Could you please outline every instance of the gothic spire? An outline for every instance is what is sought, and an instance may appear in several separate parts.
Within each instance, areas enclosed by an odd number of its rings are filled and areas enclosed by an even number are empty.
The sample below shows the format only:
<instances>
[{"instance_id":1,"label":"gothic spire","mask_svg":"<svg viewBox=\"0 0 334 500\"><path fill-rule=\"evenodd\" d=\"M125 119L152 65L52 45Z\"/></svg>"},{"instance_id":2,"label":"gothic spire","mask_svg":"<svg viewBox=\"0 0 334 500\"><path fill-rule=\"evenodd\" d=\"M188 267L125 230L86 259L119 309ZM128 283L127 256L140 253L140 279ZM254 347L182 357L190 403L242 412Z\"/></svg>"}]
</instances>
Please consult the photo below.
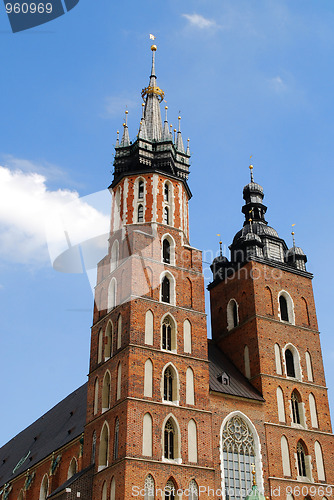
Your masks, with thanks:
<instances>
[{"instance_id":1,"label":"gothic spire","mask_svg":"<svg viewBox=\"0 0 334 500\"><path fill-rule=\"evenodd\" d=\"M125 121L123 124L124 129L123 130L123 134L121 142L121 145L122 147L127 146L130 144L129 133L127 123L127 118L128 112L126 109L125 114Z\"/></svg>"},{"instance_id":2,"label":"gothic spire","mask_svg":"<svg viewBox=\"0 0 334 500\"><path fill-rule=\"evenodd\" d=\"M163 130L162 137L162 141L168 141L172 140L172 136L169 130L169 127L167 118L167 114L168 106L165 106L165 118Z\"/></svg>"},{"instance_id":3,"label":"gothic spire","mask_svg":"<svg viewBox=\"0 0 334 500\"><path fill-rule=\"evenodd\" d=\"M142 103L142 117L140 122L140 126L138 136L141 139L147 140L147 133L145 120L144 113L144 109L145 105L146 104Z\"/></svg>"},{"instance_id":4,"label":"gothic spire","mask_svg":"<svg viewBox=\"0 0 334 500\"><path fill-rule=\"evenodd\" d=\"M178 119L178 129L176 143L176 148L179 152L184 153L185 153L182 137L180 125L181 120L181 116L179 116Z\"/></svg>"},{"instance_id":5,"label":"gothic spire","mask_svg":"<svg viewBox=\"0 0 334 500\"><path fill-rule=\"evenodd\" d=\"M149 84L150 85L142 90L142 96L145 102L144 115L148 140L153 141L157 141L161 140L162 134L162 124L160 110L160 103L164 97L164 92L156 85L155 64L155 53L157 49L156 45L151 45L152 55L152 66Z\"/></svg>"}]
</instances>

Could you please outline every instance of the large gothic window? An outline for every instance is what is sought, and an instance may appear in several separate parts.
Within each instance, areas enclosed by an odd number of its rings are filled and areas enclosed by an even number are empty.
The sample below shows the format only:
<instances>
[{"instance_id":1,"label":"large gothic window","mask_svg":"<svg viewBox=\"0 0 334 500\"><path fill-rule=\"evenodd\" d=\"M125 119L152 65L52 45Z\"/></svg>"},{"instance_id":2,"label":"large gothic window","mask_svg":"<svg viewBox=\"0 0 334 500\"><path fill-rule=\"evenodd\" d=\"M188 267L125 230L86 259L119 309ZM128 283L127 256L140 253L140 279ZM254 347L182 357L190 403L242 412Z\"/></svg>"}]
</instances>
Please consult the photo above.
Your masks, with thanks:
<instances>
[{"instance_id":1,"label":"large gothic window","mask_svg":"<svg viewBox=\"0 0 334 500\"><path fill-rule=\"evenodd\" d=\"M170 321L167 317L163 322L162 329L162 349L167 350L172 350L172 326Z\"/></svg>"},{"instance_id":2,"label":"large gothic window","mask_svg":"<svg viewBox=\"0 0 334 500\"><path fill-rule=\"evenodd\" d=\"M302 443L298 441L297 448L297 456L298 472L298 476L303 477L307 477L306 457L306 454Z\"/></svg>"},{"instance_id":3,"label":"large gothic window","mask_svg":"<svg viewBox=\"0 0 334 500\"><path fill-rule=\"evenodd\" d=\"M163 262L166 263L170 264L170 243L166 237L163 241Z\"/></svg>"},{"instance_id":4,"label":"large gothic window","mask_svg":"<svg viewBox=\"0 0 334 500\"><path fill-rule=\"evenodd\" d=\"M222 442L225 490L226 494L226 499L231 500L240 500L245 498L247 491L251 490L252 484L251 464L255 463L255 447L254 438L251 430L245 421L239 416L234 416L225 424L222 435Z\"/></svg>"},{"instance_id":5,"label":"large gothic window","mask_svg":"<svg viewBox=\"0 0 334 500\"><path fill-rule=\"evenodd\" d=\"M161 283L161 299L163 302L170 303L170 281L167 276L164 276Z\"/></svg>"},{"instance_id":6,"label":"large gothic window","mask_svg":"<svg viewBox=\"0 0 334 500\"><path fill-rule=\"evenodd\" d=\"M294 358L293 354L290 349L286 349L285 351L285 355L286 367L287 376L295 378L296 376L294 362Z\"/></svg>"},{"instance_id":7,"label":"large gothic window","mask_svg":"<svg viewBox=\"0 0 334 500\"><path fill-rule=\"evenodd\" d=\"M286 299L282 294L279 298L281 320L285 321L289 321L288 308L287 301Z\"/></svg>"},{"instance_id":8,"label":"large gothic window","mask_svg":"<svg viewBox=\"0 0 334 500\"><path fill-rule=\"evenodd\" d=\"M164 400L167 401L173 401L173 375L172 371L170 367L169 367L165 370L164 375Z\"/></svg>"},{"instance_id":9,"label":"large gothic window","mask_svg":"<svg viewBox=\"0 0 334 500\"><path fill-rule=\"evenodd\" d=\"M175 431L174 426L170 418L165 425L164 434L164 458L167 459L173 460L175 457Z\"/></svg>"},{"instance_id":10,"label":"large gothic window","mask_svg":"<svg viewBox=\"0 0 334 500\"><path fill-rule=\"evenodd\" d=\"M144 500L154 500L155 496L155 483L153 478L151 474L148 474L145 479L144 492L145 492L144 496Z\"/></svg>"}]
</instances>

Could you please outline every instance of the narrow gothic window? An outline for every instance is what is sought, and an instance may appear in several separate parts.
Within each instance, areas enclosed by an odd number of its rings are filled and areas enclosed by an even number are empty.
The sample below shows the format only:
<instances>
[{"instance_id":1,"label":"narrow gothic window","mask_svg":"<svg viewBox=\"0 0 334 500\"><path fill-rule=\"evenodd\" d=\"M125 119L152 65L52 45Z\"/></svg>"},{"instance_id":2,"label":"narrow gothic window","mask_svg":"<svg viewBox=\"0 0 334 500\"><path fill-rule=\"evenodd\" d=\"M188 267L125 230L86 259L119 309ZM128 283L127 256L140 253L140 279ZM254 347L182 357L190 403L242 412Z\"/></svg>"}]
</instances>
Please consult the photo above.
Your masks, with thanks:
<instances>
[{"instance_id":1,"label":"narrow gothic window","mask_svg":"<svg viewBox=\"0 0 334 500\"><path fill-rule=\"evenodd\" d=\"M170 368L169 367L165 370L164 375L164 400L167 401L173 401L173 374Z\"/></svg>"},{"instance_id":2,"label":"narrow gothic window","mask_svg":"<svg viewBox=\"0 0 334 500\"><path fill-rule=\"evenodd\" d=\"M163 262L166 263L170 264L170 244L168 240L166 239L164 239L163 242Z\"/></svg>"},{"instance_id":3,"label":"narrow gothic window","mask_svg":"<svg viewBox=\"0 0 334 500\"><path fill-rule=\"evenodd\" d=\"M255 446L253 434L244 420L239 416L233 416L224 426L222 437L224 476L226 499L233 500L240 499L245 497L247 493L252 487L251 468L251 464L255 463Z\"/></svg>"},{"instance_id":4,"label":"narrow gothic window","mask_svg":"<svg viewBox=\"0 0 334 500\"><path fill-rule=\"evenodd\" d=\"M100 437L99 459L99 466L101 467L105 467L108 465L109 443L109 430L107 424L104 424Z\"/></svg>"},{"instance_id":5,"label":"narrow gothic window","mask_svg":"<svg viewBox=\"0 0 334 500\"><path fill-rule=\"evenodd\" d=\"M40 490L39 500L44 500L47 498L48 494L48 488L49 486L48 481L48 477L49 476L45 475L42 481L42 482Z\"/></svg>"},{"instance_id":6,"label":"narrow gothic window","mask_svg":"<svg viewBox=\"0 0 334 500\"><path fill-rule=\"evenodd\" d=\"M138 199L141 200L144 198L144 183L143 181L139 181L138 186Z\"/></svg>"},{"instance_id":7,"label":"narrow gothic window","mask_svg":"<svg viewBox=\"0 0 334 500\"><path fill-rule=\"evenodd\" d=\"M145 479L144 492L145 492L144 496L144 500L154 500L155 496L155 485L153 477L149 474Z\"/></svg>"},{"instance_id":8,"label":"narrow gothic window","mask_svg":"<svg viewBox=\"0 0 334 500\"><path fill-rule=\"evenodd\" d=\"M235 328L238 324L238 314L237 305L235 301L234 300L233 307L233 325Z\"/></svg>"},{"instance_id":9,"label":"narrow gothic window","mask_svg":"<svg viewBox=\"0 0 334 500\"><path fill-rule=\"evenodd\" d=\"M191 500L198 500L198 488L197 484L195 480L191 480L189 484L189 495L188 499Z\"/></svg>"},{"instance_id":10,"label":"narrow gothic window","mask_svg":"<svg viewBox=\"0 0 334 500\"><path fill-rule=\"evenodd\" d=\"M232 299L228 302L227 309L227 329L230 330L235 327L238 326L239 322L238 310L238 306L237 302L233 299Z\"/></svg>"},{"instance_id":11,"label":"narrow gothic window","mask_svg":"<svg viewBox=\"0 0 334 500\"><path fill-rule=\"evenodd\" d=\"M173 482L174 481L169 480L166 485L165 490L164 500L175 500L175 486Z\"/></svg>"},{"instance_id":12,"label":"narrow gothic window","mask_svg":"<svg viewBox=\"0 0 334 500\"><path fill-rule=\"evenodd\" d=\"M161 299L163 302L170 303L170 281L166 275L162 280L161 289Z\"/></svg>"},{"instance_id":13,"label":"narrow gothic window","mask_svg":"<svg viewBox=\"0 0 334 500\"><path fill-rule=\"evenodd\" d=\"M174 459L174 450L175 432L174 427L170 419L166 422L164 433L164 457L167 459ZM175 498L173 497L166 497L169 498Z\"/></svg>"},{"instance_id":14,"label":"narrow gothic window","mask_svg":"<svg viewBox=\"0 0 334 500\"><path fill-rule=\"evenodd\" d=\"M172 327L169 319L168 318L164 320L162 327L162 348L165 350L172 350Z\"/></svg>"},{"instance_id":15,"label":"narrow gothic window","mask_svg":"<svg viewBox=\"0 0 334 500\"><path fill-rule=\"evenodd\" d=\"M286 298L282 295L281 294L279 298L280 310L281 320L285 321L289 321L288 308Z\"/></svg>"},{"instance_id":16,"label":"narrow gothic window","mask_svg":"<svg viewBox=\"0 0 334 500\"><path fill-rule=\"evenodd\" d=\"M286 365L287 376L296 378L295 377L295 373L294 358L292 353L290 349L286 349L285 353L285 357Z\"/></svg>"},{"instance_id":17,"label":"narrow gothic window","mask_svg":"<svg viewBox=\"0 0 334 500\"><path fill-rule=\"evenodd\" d=\"M164 200L165 202L169 202L169 187L167 183L165 183L164 190Z\"/></svg>"},{"instance_id":18,"label":"narrow gothic window","mask_svg":"<svg viewBox=\"0 0 334 500\"><path fill-rule=\"evenodd\" d=\"M114 458L115 460L118 459L119 453L119 420L117 417L115 425L114 444Z\"/></svg>"},{"instance_id":19,"label":"narrow gothic window","mask_svg":"<svg viewBox=\"0 0 334 500\"><path fill-rule=\"evenodd\" d=\"M297 455L298 471L298 475L301 477L307 477L306 468L306 456L304 448L301 442L300 441L297 445Z\"/></svg>"},{"instance_id":20,"label":"narrow gothic window","mask_svg":"<svg viewBox=\"0 0 334 500\"><path fill-rule=\"evenodd\" d=\"M91 460L91 464L95 464L96 446L97 436L96 438L96 433L94 430L92 441L92 447Z\"/></svg>"},{"instance_id":21,"label":"narrow gothic window","mask_svg":"<svg viewBox=\"0 0 334 500\"><path fill-rule=\"evenodd\" d=\"M300 424L301 424L300 414L299 409L299 404L300 402L298 397L295 391L292 394L291 399L292 411L293 419L293 423Z\"/></svg>"},{"instance_id":22,"label":"narrow gothic window","mask_svg":"<svg viewBox=\"0 0 334 500\"><path fill-rule=\"evenodd\" d=\"M169 225L169 211L168 207L165 207L164 210L164 223L168 225Z\"/></svg>"},{"instance_id":23,"label":"narrow gothic window","mask_svg":"<svg viewBox=\"0 0 334 500\"><path fill-rule=\"evenodd\" d=\"M144 213L143 209L143 205L140 204L138 207L137 217L137 221L138 223L143 222L143 217Z\"/></svg>"}]
</instances>

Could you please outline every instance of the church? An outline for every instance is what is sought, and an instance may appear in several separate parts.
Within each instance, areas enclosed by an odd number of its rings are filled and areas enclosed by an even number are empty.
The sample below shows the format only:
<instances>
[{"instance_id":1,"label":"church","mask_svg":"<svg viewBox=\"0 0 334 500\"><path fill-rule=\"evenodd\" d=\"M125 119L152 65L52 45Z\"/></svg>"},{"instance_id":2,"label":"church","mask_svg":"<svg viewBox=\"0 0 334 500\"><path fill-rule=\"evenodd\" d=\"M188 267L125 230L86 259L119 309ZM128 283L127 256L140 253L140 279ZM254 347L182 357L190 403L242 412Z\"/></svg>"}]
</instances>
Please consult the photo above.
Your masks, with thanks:
<instances>
[{"instance_id":1,"label":"church","mask_svg":"<svg viewBox=\"0 0 334 500\"><path fill-rule=\"evenodd\" d=\"M164 92L158 85L155 68L156 45L152 45L152 67L148 86L142 90L143 108L137 138L131 143L126 114L121 137L117 136L111 192L111 217L108 254L98 263L91 339L89 380L0 449L0 500L82 499L87 500L199 500L293 499L328 500L334 496L334 445L312 285L312 275L306 269L307 256L294 243L291 249L267 221L263 187L255 179L251 165L249 182L243 189L243 228L238 228L230 247L229 259L221 254L211 262L212 280L209 286L212 340L207 338L201 251L190 245L188 204L192 195L188 183L190 160L189 142L184 144L179 117L178 129L170 128L166 106L161 117Z\"/></svg>"}]
</instances>

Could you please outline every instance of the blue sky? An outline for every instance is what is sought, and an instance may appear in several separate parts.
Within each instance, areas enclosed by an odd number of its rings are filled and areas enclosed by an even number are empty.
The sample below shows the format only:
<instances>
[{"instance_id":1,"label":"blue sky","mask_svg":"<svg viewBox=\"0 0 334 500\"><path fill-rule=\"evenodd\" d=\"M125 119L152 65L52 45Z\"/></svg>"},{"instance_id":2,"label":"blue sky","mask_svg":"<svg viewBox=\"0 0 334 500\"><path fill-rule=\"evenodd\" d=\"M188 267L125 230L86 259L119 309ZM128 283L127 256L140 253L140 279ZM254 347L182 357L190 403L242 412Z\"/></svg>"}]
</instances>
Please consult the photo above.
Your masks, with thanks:
<instances>
[{"instance_id":1,"label":"blue sky","mask_svg":"<svg viewBox=\"0 0 334 500\"><path fill-rule=\"evenodd\" d=\"M333 92L334 6L332 1L288 0L223 0L122 2L81 0L71 12L48 24L22 33L12 34L4 8L0 5L1 108L0 187L0 229L1 387L0 444L5 442L85 381L88 370L90 333L93 299L87 275L58 273L51 267L45 235L54 232L51 211L65 201L72 201L80 215L83 208L79 198L105 189L110 184L116 130L121 129L127 105L130 138L136 137L141 111L140 90L148 84L151 59L149 33L156 34L158 84L165 91L170 122L175 124L181 111L183 138L190 137L192 164L189 182L193 195L190 214L191 244L205 251L204 260L209 261L218 246L217 233L221 233L224 245L228 246L242 225L242 189L249 179L249 156L253 154L254 178L264 186L268 222L290 243L291 224L295 223L296 241L308 255L308 270L314 273L314 286L329 393L334 411L334 341L332 333L333 271L332 191L333 187Z\"/></svg>"}]
</instances>

